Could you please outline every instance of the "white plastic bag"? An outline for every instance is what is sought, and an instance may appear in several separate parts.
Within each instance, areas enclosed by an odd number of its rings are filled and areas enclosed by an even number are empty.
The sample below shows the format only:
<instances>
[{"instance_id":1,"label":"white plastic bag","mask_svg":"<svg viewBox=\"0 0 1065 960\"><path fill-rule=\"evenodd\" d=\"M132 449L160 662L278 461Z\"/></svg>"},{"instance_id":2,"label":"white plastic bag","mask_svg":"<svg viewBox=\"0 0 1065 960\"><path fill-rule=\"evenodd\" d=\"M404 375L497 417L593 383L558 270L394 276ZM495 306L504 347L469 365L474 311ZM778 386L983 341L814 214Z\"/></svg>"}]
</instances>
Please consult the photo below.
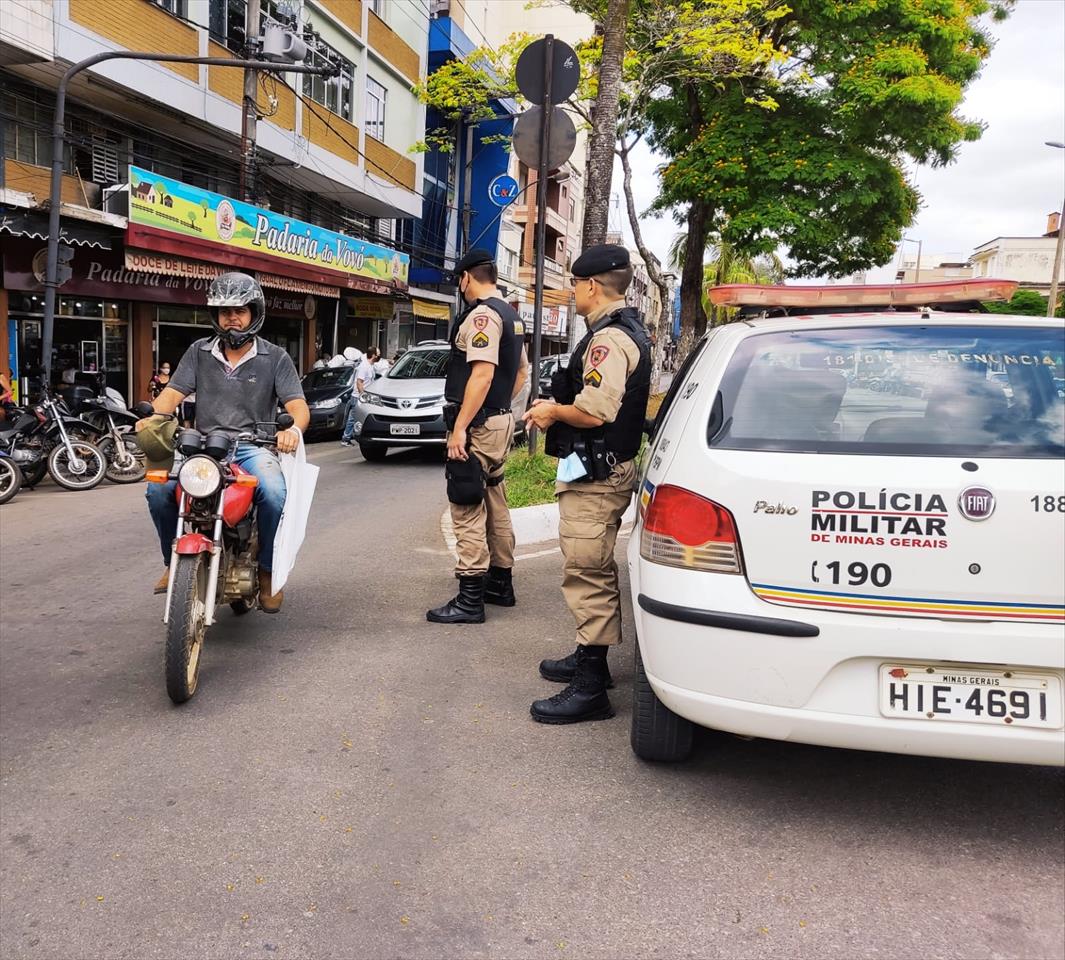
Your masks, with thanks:
<instances>
[{"instance_id":1,"label":"white plastic bag","mask_svg":"<svg viewBox=\"0 0 1065 960\"><path fill-rule=\"evenodd\" d=\"M293 567L305 535L307 523L320 468L308 462L302 435L295 453L280 455L279 459L286 486L286 500L274 543L271 589L275 593L283 588Z\"/></svg>"}]
</instances>

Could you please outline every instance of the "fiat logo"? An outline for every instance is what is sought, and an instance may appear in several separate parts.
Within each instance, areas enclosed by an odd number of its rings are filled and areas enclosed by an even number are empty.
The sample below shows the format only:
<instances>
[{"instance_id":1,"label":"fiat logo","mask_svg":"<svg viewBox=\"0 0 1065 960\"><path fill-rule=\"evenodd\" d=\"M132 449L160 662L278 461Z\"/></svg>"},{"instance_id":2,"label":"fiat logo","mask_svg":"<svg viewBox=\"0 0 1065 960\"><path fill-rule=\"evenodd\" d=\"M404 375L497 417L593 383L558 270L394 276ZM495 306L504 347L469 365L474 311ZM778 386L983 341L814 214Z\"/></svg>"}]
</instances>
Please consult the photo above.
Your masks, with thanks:
<instances>
[{"instance_id":1,"label":"fiat logo","mask_svg":"<svg viewBox=\"0 0 1065 960\"><path fill-rule=\"evenodd\" d=\"M993 514L996 504L996 499L991 491L982 487L969 487L960 494L958 504L962 516L971 521L980 521L985 520Z\"/></svg>"}]
</instances>

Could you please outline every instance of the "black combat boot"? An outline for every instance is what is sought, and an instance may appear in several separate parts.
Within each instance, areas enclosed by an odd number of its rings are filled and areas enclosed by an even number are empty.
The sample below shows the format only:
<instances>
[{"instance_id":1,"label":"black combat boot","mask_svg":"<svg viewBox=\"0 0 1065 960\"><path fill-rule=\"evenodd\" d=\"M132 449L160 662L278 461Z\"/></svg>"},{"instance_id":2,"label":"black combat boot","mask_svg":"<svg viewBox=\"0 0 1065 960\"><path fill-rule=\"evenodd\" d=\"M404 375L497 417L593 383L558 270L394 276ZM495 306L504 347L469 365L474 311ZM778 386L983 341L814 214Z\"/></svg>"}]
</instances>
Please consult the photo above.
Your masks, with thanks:
<instances>
[{"instance_id":1,"label":"black combat boot","mask_svg":"<svg viewBox=\"0 0 1065 960\"><path fill-rule=\"evenodd\" d=\"M516 603L512 580L512 569L495 566L489 566L484 596L485 603L508 607L513 607Z\"/></svg>"},{"instance_id":2,"label":"black combat boot","mask_svg":"<svg viewBox=\"0 0 1065 960\"><path fill-rule=\"evenodd\" d=\"M572 682L576 673L578 653L582 647L578 645L575 651L563 658L557 660L545 659L540 662L539 669L540 674L544 679L555 682L568 683ZM614 684L608 666L606 672L606 685L608 689L613 688Z\"/></svg>"},{"instance_id":3,"label":"black combat boot","mask_svg":"<svg viewBox=\"0 0 1065 960\"><path fill-rule=\"evenodd\" d=\"M485 594L486 574L472 576L459 576L459 593L446 604L427 612L426 618L429 622L449 624L479 624L485 622Z\"/></svg>"},{"instance_id":4,"label":"black combat boot","mask_svg":"<svg viewBox=\"0 0 1065 960\"><path fill-rule=\"evenodd\" d=\"M548 699L534 701L530 710L533 719L539 722L554 724L567 724L585 721L606 719L615 716L606 691L608 674L606 659L608 646L580 646L576 652L576 672L572 681L563 691Z\"/></svg>"}]
</instances>

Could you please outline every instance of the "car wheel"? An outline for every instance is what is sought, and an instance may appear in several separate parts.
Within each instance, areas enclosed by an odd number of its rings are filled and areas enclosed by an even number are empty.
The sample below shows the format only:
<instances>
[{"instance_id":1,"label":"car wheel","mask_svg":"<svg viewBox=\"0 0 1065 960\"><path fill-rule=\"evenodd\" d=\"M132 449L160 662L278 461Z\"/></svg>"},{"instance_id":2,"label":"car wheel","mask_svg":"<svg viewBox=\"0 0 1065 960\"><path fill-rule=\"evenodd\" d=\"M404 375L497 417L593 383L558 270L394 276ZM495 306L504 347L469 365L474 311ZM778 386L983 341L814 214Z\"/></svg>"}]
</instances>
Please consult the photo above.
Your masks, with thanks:
<instances>
[{"instance_id":1,"label":"car wheel","mask_svg":"<svg viewBox=\"0 0 1065 960\"><path fill-rule=\"evenodd\" d=\"M643 760L661 762L677 762L685 760L691 752L694 732L694 723L674 713L660 701L650 684L645 672L638 640L634 645L634 670L631 730L631 746L634 753Z\"/></svg>"},{"instance_id":2,"label":"car wheel","mask_svg":"<svg viewBox=\"0 0 1065 960\"><path fill-rule=\"evenodd\" d=\"M387 454L387 449L384 445L373 443L359 443L359 449L364 459L368 462L380 462L384 460Z\"/></svg>"}]
</instances>

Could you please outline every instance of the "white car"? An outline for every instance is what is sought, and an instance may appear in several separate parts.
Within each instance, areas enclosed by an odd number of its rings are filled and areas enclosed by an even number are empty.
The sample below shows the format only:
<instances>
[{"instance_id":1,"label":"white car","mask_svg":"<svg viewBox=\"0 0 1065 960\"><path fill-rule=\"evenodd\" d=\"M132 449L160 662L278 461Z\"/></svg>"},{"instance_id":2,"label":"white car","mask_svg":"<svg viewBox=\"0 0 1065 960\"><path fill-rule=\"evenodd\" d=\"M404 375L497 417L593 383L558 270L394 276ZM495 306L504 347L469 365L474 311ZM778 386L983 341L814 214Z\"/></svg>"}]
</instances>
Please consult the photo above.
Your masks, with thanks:
<instances>
[{"instance_id":1,"label":"white car","mask_svg":"<svg viewBox=\"0 0 1065 960\"><path fill-rule=\"evenodd\" d=\"M1008 298L1014 285L1000 280L879 288L718 288L713 298L748 311L741 321L714 328L694 349L671 386L647 448L628 560L637 639L632 746L640 758L673 761L687 756L695 725L742 735L820 745L943 757L1053 765L1064 764L1063 695L1065 652L1065 401L1056 385L1062 378L1065 331L1061 320L962 311L961 301ZM872 387L888 379L927 384L927 389L889 393ZM752 302L764 313L783 301L791 315L750 320Z\"/></svg>"}]
</instances>

